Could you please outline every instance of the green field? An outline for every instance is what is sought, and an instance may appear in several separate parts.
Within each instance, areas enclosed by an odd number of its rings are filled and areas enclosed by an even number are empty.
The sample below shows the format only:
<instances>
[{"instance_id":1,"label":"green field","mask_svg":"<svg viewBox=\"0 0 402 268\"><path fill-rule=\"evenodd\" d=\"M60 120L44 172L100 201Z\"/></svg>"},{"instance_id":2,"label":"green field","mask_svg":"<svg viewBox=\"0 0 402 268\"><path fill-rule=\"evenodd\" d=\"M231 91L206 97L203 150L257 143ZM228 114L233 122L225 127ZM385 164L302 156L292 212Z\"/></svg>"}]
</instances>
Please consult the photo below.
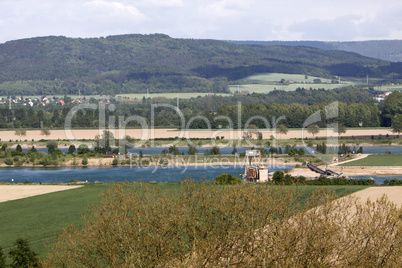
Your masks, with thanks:
<instances>
[{"instance_id":1,"label":"green field","mask_svg":"<svg viewBox=\"0 0 402 268\"><path fill-rule=\"evenodd\" d=\"M311 76L307 76L306 80L305 75L299 74L294 74L274 73L260 73L262 74L257 74L241 79L240 81L262 82L280 82L282 78L292 83L296 83L303 84L304 82L309 83L313 83L314 79L321 79L321 81L327 83L331 82L331 79L322 78L318 77Z\"/></svg>"},{"instance_id":2,"label":"green field","mask_svg":"<svg viewBox=\"0 0 402 268\"><path fill-rule=\"evenodd\" d=\"M369 155L369 156L365 158L360 160L354 161L340 165L341 166L402 166L402 154L392 154L388 155Z\"/></svg>"},{"instance_id":3,"label":"green field","mask_svg":"<svg viewBox=\"0 0 402 268\"><path fill-rule=\"evenodd\" d=\"M402 85L384 85L380 86L377 86L373 89L380 91L388 92L389 91L402 91Z\"/></svg>"},{"instance_id":4,"label":"green field","mask_svg":"<svg viewBox=\"0 0 402 268\"><path fill-rule=\"evenodd\" d=\"M40 257L44 257L49 250L44 244L52 244L54 235L60 233L62 229L71 224L78 226L83 225L82 216L90 204L97 203L99 194L113 185L112 183L104 184L93 184L77 189L47 194L8 202L0 203L0 245L7 254L16 238L23 238L29 241L32 249L39 254ZM332 190L340 197L365 188L364 186L326 186L326 189ZM296 187L289 186L300 192L300 204L303 206L311 193L316 190L320 186L302 186ZM178 191L180 187L180 183L159 183L150 185L157 186L163 191L169 191L173 192Z\"/></svg>"},{"instance_id":5,"label":"green field","mask_svg":"<svg viewBox=\"0 0 402 268\"><path fill-rule=\"evenodd\" d=\"M285 85L287 84L282 85L262 84L244 84L242 85L233 85L229 86L230 90L234 93L238 91L241 92L247 91L250 93L259 93L266 94L272 91L277 90L290 91L294 91L298 88L305 88L309 89L310 87L314 89L322 88L329 89L333 89L345 86L345 84L341 84L341 86L338 84L293 84Z\"/></svg>"},{"instance_id":6,"label":"green field","mask_svg":"<svg viewBox=\"0 0 402 268\"><path fill-rule=\"evenodd\" d=\"M238 81L244 84L234 85L230 85L230 89L233 93L238 91L241 92L247 91L250 93L268 93L276 89L276 90L293 91L300 87L301 88L310 88L319 89L317 88L333 89L350 85L354 84L356 83L348 80L341 80L341 84L334 84L330 83L331 79L309 76L305 80L305 76L300 74L267 73L262 74L256 74L240 80ZM324 83L319 83L317 84L313 83L314 79L319 79ZM286 83L283 84L279 82L283 79L285 79ZM246 82L250 82L249 84Z\"/></svg>"}]
</instances>

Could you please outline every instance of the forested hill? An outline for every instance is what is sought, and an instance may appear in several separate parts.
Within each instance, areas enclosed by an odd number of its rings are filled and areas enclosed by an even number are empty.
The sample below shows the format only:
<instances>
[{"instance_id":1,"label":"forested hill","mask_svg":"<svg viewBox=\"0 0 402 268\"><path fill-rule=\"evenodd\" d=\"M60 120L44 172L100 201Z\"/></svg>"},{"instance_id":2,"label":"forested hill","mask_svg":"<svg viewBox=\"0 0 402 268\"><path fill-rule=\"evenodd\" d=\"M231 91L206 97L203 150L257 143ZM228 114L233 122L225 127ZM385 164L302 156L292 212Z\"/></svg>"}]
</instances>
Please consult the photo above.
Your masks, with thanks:
<instances>
[{"instance_id":1,"label":"forested hill","mask_svg":"<svg viewBox=\"0 0 402 268\"><path fill-rule=\"evenodd\" d=\"M327 77L336 75L381 77L391 72L388 62L361 56L355 53L339 51L330 51L307 47L241 45L215 40L174 39L162 34L151 35L125 35L86 39L59 37L41 37L7 42L0 45L0 95L39 94L43 95L56 94L76 94L80 90L82 94L144 93L149 89L151 93L160 92L228 92L228 84L232 81L257 73L270 72L296 73Z\"/></svg>"},{"instance_id":2,"label":"forested hill","mask_svg":"<svg viewBox=\"0 0 402 268\"><path fill-rule=\"evenodd\" d=\"M309 41L229 41L238 44L268 45L298 46L312 47L327 50L341 50L350 52L354 52L365 56L394 62L402 62L402 40L374 40L370 41L360 41L338 42Z\"/></svg>"}]
</instances>

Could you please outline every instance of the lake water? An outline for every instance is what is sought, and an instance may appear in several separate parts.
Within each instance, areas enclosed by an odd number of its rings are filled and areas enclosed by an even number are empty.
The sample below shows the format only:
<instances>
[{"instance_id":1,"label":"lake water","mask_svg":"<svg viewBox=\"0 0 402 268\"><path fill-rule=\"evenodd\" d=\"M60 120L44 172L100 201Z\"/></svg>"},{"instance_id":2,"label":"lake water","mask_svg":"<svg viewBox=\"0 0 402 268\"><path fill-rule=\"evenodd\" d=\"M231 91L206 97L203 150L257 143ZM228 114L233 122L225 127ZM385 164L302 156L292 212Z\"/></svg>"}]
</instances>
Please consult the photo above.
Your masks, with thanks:
<instances>
[{"instance_id":1,"label":"lake water","mask_svg":"<svg viewBox=\"0 0 402 268\"><path fill-rule=\"evenodd\" d=\"M153 181L160 182L179 182L190 176L196 181L201 181L204 177L207 181L211 181L217 176L223 173L228 173L237 177L244 172L244 167L239 165L237 166L226 166L190 167L130 167L124 166L120 167L104 168L60 167L4 167L0 168L0 181L11 182L12 178L16 182L21 183L28 181L35 183L67 183L74 179L81 181L96 182L96 181L103 182L138 182L140 179L145 182ZM294 166L286 166L284 167L275 167L269 168L269 172L279 170L292 169Z\"/></svg>"},{"instance_id":2,"label":"lake water","mask_svg":"<svg viewBox=\"0 0 402 268\"><path fill-rule=\"evenodd\" d=\"M0 181L9 182L13 181L20 183L27 181L34 183L67 183L74 179L81 181L94 182L137 182L140 180L147 182L153 181L158 182L179 182L190 176L196 181L201 181L204 177L207 181L211 181L217 176L223 173L228 173L235 176L244 173L244 167L239 165L237 166L220 166L198 167L129 167L125 166L121 167L105 168L69 167L0 167ZM377 184L383 184L384 180L393 178L402 179L402 176L357 176L356 179L366 179L373 177ZM269 173L278 170L292 169L294 166L287 166L283 167L269 167Z\"/></svg>"}]
</instances>

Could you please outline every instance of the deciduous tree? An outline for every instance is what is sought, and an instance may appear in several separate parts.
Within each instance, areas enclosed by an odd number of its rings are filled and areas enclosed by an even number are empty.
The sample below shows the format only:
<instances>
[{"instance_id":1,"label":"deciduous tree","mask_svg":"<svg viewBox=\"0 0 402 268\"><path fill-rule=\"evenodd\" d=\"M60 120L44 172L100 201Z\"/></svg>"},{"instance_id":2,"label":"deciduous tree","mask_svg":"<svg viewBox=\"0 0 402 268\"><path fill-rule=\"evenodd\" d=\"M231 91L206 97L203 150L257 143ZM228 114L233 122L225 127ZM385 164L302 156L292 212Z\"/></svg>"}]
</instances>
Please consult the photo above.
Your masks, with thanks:
<instances>
[{"instance_id":1,"label":"deciduous tree","mask_svg":"<svg viewBox=\"0 0 402 268\"><path fill-rule=\"evenodd\" d=\"M340 123L338 123L334 128L333 130L336 134L337 132L339 136L340 135L344 133L346 133L347 129L346 126Z\"/></svg>"},{"instance_id":2,"label":"deciduous tree","mask_svg":"<svg viewBox=\"0 0 402 268\"><path fill-rule=\"evenodd\" d=\"M288 129L286 125L282 124L281 123L278 127L278 132L281 134L285 134L285 136L288 132Z\"/></svg>"},{"instance_id":3,"label":"deciduous tree","mask_svg":"<svg viewBox=\"0 0 402 268\"><path fill-rule=\"evenodd\" d=\"M307 127L307 132L313 135L313 137L317 134L319 133L320 129L318 125L316 124L312 124Z\"/></svg>"},{"instance_id":4,"label":"deciduous tree","mask_svg":"<svg viewBox=\"0 0 402 268\"><path fill-rule=\"evenodd\" d=\"M50 135L51 133L50 129L47 127L45 127L41 129L41 135L47 136L46 137Z\"/></svg>"},{"instance_id":5,"label":"deciduous tree","mask_svg":"<svg viewBox=\"0 0 402 268\"><path fill-rule=\"evenodd\" d=\"M398 134L402 132L402 114L398 114L400 115L397 115L393 122L392 126L392 130L394 133L398 133Z\"/></svg>"},{"instance_id":6,"label":"deciduous tree","mask_svg":"<svg viewBox=\"0 0 402 268\"><path fill-rule=\"evenodd\" d=\"M20 136L20 140L22 137L22 136L26 136L26 130L24 129L19 129L15 130L15 135Z\"/></svg>"}]
</instances>

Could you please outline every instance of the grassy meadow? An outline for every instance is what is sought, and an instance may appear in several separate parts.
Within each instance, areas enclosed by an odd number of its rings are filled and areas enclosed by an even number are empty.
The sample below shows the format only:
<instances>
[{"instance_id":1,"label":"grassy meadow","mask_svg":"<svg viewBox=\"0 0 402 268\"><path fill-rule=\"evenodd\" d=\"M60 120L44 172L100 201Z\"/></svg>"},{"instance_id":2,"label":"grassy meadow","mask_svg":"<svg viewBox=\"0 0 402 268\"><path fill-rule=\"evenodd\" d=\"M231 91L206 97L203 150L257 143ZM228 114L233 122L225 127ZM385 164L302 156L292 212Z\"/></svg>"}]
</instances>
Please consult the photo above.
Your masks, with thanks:
<instances>
[{"instance_id":1,"label":"grassy meadow","mask_svg":"<svg viewBox=\"0 0 402 268\"><path fill-rule=\"evenodd\" d=\"M61 230L71 224L78 226L82 226L83 222L82 217L89 205L98 203L100 193L110 188L114 183L106 183L104 184L90 184L77 189L52 193L18 200L0 203L0 245L3 249L4 253L8 253L14 241L18 238L27 239L30 243L31 248L41 257L45 257L50 248L44 246L53 244L55 235L61 232ZM288 186L288 188L293 189L299 194L299 201L302 208L311 194L316 190L323 187L315 186ZM339 196L344 196L356 191L362 190L366 186L325 186L326 189L333 191ZM156 184L148 184L152 187L159 187L161 192L175 193L180 190L181 183L158 183ZM231 187L229 186L215 186L218 187ZM270 186L273 187L281 187L279 186Z\"/></svg>"},{"instance_id":2,"label":"grassy meadow","mask_svg":"<svg viewBox=\"0 0 402 268\"><path fill-rule=\"evenodd\" d=\"M268 84L252 84L234 85L230 85L230 90L234 93L238 91L242 92L247 91L250 93L259 93L266 94L272 91L277 90L290 91L294 91L298 88L308 88L312 88L319 89L317 88L333 89L338 88L344 86L344 84L343 83L340 87L339 84L337 84L299 84L294 83L296 84L291 84L287 85L287 84L282 85L280 84L276 85Z\"/></svg>"},{"instance_id":3,"label":"grassy meadow","mask_svg":"<svg viewBox=\"0 0 402 268\"><path fill-rule=\"evenodd\" d=\"M388 155L370 155L367 157L360 160L354 161L340 165L341 166L402 166L402 154L390 154Z\"/></svg>"},{"instance_id":4,"label":"grassy meadow","mask_svg":"<svg viewBox=\"0 0 402 268\"><path fill-rule=\"evenodd\" d=\"M304 82L309 83L313 83L315 78L316 79L321 79L322 82L327 83L331 82L331 79L322 78L318 77L311 76L307 76L306 80L305 75L299 74L295 74L273 73L260 73L262 74L257 74L241 79L241 81L260 82L280 82L282 78L283 79L292 83L302 83Z\"/></svg>"},{"instance_id":5,"label":"grassy meadow","mask_svg":"<svg viewBox=\"0 0 402 268\"><path fill-rule=\"evenodd\" d=\"M231 92L235 92L240 91L240 92L247 91L250 93L268 93L274 90L295 91L298 87L311 88L318 88L333 89L356 83L348 80L345 81L341 79L341 84L330 84L331 80L329 79L311 76L307 76L306 80L305 75L297 74L269 73L264 73L262 74L257 74L238 80L243 83L239 85L231 85L230 88ZM320 79L323 83L313 83L315 79ZM280 82L283 78L287 83L281 84Z\"/></svg>"}]
</instances>

